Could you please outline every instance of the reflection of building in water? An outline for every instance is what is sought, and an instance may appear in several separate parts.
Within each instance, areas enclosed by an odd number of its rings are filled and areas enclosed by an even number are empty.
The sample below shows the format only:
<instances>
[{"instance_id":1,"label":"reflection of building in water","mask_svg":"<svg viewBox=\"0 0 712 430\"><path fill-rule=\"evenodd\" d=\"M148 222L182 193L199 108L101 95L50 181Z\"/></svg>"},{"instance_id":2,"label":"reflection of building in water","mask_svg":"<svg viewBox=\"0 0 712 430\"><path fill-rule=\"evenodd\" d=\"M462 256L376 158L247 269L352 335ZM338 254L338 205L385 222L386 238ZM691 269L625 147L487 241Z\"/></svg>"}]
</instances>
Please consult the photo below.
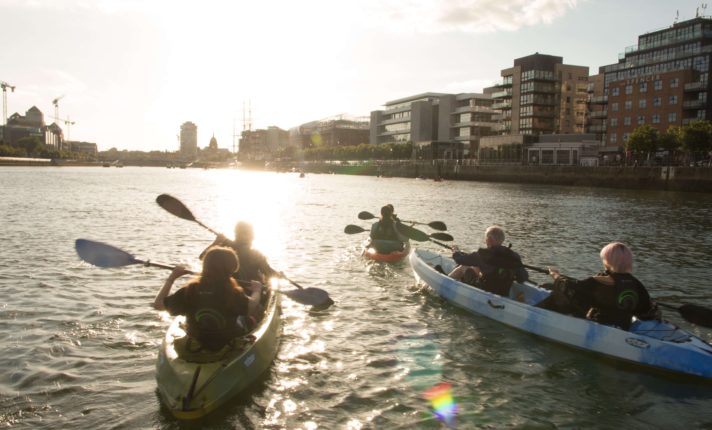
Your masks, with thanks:
<instances>
[{"instance_id":1,"label":"reflection of building in water","mask_svg":"<svg viewBox=\"0 0 712 430\"><path fill-rule=\"evenodd\" d=\"M181 155L188 157L196 157L198 149L197 127L194 123L187 121L181 125L180 130L180 151Z\"/></svg>"},{"instance_id":2,"label":"reflection of building in water","mask_svg":"<svg viewBox=\"0 0 712 430\"><path fill-rule=\"evenodd\" d=\"M361 144L365 144L369 142L369 122L367 117L359 117L342 114L336 116L310 122L300 125L289 130L289 144L298 148L304 149L322 146L328 147L345 146L353 146Z\"/></svg>"},{"instance_id":3,"label":"reflection of building in water","mask_svg":"<svg viewBox=\"0 0 712 430\"><path fill-rule=\"evenodd\" d=\"M55 123L50 124L49 126L45 125L43 113L35 106L32 106L24 116L16 112L8 118L6 126L1 127L0 138L2 141L10 145L16 145L20 139L27 137L35 137L45 144L54 149L59 150L69 150L64 141L62 129Z\"/></svg>"}]
</instances>

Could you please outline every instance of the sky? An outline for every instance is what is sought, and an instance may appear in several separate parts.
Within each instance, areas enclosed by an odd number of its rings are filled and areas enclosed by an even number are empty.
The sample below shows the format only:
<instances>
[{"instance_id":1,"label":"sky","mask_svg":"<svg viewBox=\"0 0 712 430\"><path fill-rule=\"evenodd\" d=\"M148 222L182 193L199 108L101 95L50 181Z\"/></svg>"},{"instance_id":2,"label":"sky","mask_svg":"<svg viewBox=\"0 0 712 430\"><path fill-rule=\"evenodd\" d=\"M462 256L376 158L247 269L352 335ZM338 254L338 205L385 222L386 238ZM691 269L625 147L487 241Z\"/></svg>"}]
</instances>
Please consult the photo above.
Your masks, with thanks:
<instances>
[{"instance_id":1,"label":"sky","mask_svg":"<svg viewBox=\"0 0 712 430\"><path fill-rule=\"evenodd\" d=\"M7 91L8 115L37 106L50 124L56 114L52 101L59 97L59 121L67 139L95 142L100 149L177 151L180 125L188 120L198 125L198 146L206 147L214 133L219 147L232 149L234 129L238 135L248 121L252 129L276 126L285 129L335 115L367 116L391 100L426 92L478 92L500 80L500 70L513 66L513 60L536 52L563 57L564 63L589 67L592 75L602 66L615 63L627 46L636 45L638 35L671 26L676 19L687 20L706 13L699 1L673 0L244 0L0 0L0 80L16 86L15 93ZM66 120L75 122L67 131Z\"/></svg>"}]
</instances>

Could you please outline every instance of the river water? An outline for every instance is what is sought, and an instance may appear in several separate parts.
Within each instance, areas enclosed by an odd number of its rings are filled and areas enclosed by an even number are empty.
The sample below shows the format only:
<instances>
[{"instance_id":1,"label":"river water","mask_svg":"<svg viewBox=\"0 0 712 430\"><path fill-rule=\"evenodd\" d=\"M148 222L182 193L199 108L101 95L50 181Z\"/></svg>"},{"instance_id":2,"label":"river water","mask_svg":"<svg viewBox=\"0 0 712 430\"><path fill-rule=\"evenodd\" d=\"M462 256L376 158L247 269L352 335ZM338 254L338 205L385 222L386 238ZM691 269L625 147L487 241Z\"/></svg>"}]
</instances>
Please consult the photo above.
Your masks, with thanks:
<instances>
[{"instance_id":1,"label":"river water","mask_svg":"<svg viewBox=\"0 0 712 430\"><path fill-rule=\"evenodd\" d=\"M370 225L356 218L359 211L377 213L381 205L392 203L401 219L445 222L463 250L482 246L482 231L493 222L503 225L513 246L530 265L553 265L571 276L584 276L599 270L598 249L613 238L630 242L636 255L636 273L655 297L674 303L689 302L712 307L709 285L712 244L712 195L510 184L459 182L310 174L300 180L296 174L218 170L139 168L42 168L0 167L0 217L3 235L0 257L0 424L20 428L71 428L116 429L152 428L343 429L444 428L430 412L422 391L440 382L450 382L459 412L455 428L712 428L712 386L650 373L533 337L446 304L423 285L416 285L409 264L385 265L366 261L360 256L362 235L343 234L345 224ZM171 319L150 307L168 272L140 266L101 270L80 261L74 250L74 239L85 238L106 242L151 261L197 266L197 255L214 237L196 224L173 217L154 202L161 192L179 197L205 225L229 234L238 218L254 223L258 246L274 266L302 285L326 289L337 303L326 311L313 311L284 299L283 334L278 356L268 373L246 393L200 424L182 425L162 409L156 391L154 368L159 343ZM669 311L665 317L712 342L712 331L689 325ZM440 249L430 242L416 246Z\"/></svg>"}]
</instances>

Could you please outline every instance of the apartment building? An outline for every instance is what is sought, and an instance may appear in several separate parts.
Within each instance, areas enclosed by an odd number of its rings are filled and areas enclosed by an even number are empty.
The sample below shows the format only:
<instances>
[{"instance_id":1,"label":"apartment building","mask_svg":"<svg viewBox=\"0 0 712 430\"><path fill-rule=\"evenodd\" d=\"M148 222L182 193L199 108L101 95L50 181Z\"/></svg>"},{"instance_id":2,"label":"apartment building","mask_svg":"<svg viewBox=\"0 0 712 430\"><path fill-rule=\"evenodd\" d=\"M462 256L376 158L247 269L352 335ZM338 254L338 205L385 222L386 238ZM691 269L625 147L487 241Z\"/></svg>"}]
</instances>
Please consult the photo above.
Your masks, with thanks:
<instances>
[{"instance_id":1,"label":"apartment building","mask_svg":"<svg viewBox=\"0 0 712 430\"><path fill-rule=\"evenodd\" d=\"M712 17L698 17L673 25L667 28L646 33L638 37L638 44L627 48L619 57L618 63L602 67L599 72L603 77L603 96L607 98L604 104L606 108L606 146L624 146L630 134L639 126L648 124L663 132L671 126L684 125L696 120L712 120L712 111L708 95L710 58L712 54Z\"/></svg>"},{"instance_id":2,"label":"apartment building","mask_svg":"<svg viewBox=\"0 0 712 430\"><path fill-rule=\"evenodd\" d=\"M490 94L470 93L451 94L428 92L387 102L382 110L371 112L370 143L375 144L412 142L432 158L469 158L476 155L481 137L496 134L498 113L492 109L492 98Z\"/></svg>"},{"instance_id":3,"label":"apartment building","mask_svg":"<svg viewBox=\"0 0 712 430\"><path fill-rule=\"evenodd\" d=\"M198 147L197 140L197 125L189 121L182 124L180 128L180 151L181 155L189 157L193 157L197 156Z\"/></svg>"},{"instance_id":4,"label":"apartment building","mask_svg":"<svg viewBox=\"0 0 712 430\"><path fill-rule=\"evenodd\" d=\"M513 67L501 70L502 82L495 86L497 90L491 94L494 101L492 108L500 112L502 122L501 133L515 135L533 135L557 133L584 133L589 71L588 67L563 64L563 57L535 53L529 56L515 59Z\"/></svg>"}]
</instances>

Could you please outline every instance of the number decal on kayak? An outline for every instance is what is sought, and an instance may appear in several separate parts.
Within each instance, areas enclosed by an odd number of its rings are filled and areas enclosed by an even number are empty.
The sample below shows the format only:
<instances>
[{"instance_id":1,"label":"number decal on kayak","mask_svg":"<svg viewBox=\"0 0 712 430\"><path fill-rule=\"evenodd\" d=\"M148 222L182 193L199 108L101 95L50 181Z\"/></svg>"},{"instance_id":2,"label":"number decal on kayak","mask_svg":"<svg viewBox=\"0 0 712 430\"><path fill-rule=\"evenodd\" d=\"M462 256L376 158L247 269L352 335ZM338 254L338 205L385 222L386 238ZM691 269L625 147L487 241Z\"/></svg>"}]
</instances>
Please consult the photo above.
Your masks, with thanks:
<instances>
[{"instance_id":1,"label":"number decal on kayak","mask_svg":"<svg viewBox=\"0 0 712 430\"><path fill-rule=\"evenodd\" d=\"M638 348L645 349L650 348L650 345L645 341L640 339L632 338L626 338L625 341L629 344L633 346Z\"/></svg>"},{"instance_id":2,"label":"number decal on kayak","mask_svg":"<svg viewBox=\"0 0 712 430\"><path fill-rule=\"evenodd\" d=\"M251 366L251 365L255 360L255 353L251 354L244 360L244 365L247 367Z\"/></svg>"}]
</instances>

